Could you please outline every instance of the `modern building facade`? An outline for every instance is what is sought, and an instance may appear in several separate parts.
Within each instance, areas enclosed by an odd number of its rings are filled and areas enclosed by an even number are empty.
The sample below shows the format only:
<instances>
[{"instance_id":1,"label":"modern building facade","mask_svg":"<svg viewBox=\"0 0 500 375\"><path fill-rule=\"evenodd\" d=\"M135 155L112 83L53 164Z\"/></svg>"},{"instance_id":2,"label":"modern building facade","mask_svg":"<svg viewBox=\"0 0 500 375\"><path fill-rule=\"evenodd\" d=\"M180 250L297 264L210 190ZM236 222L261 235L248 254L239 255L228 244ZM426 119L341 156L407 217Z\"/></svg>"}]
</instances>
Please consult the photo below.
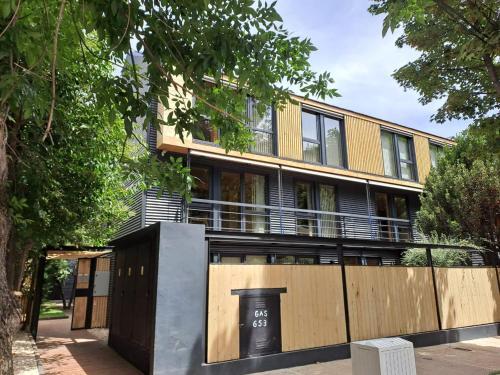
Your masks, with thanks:
<instances>
[{"instance_id":1,"label":"modern building facade","mask_svg":"<svg viewBox=\"0 0 500 375\"><path fill-rule=\"evenodd\" d=\"M401 242L414 242L420 239L414 222L424 182L443 147L453 145L451 140L327 104L293 95L292 100L279 110L269 106L265 114L259 115L254 109L254 102L250 97L247 104L249 123L255 137L255 143L247 153L227 152L218 145L218 133L211 127L209 118L201 125L202 131L199 136L187 135L182 142L171 127L163 126L161 133L152 128L146 135L151 152L184 157L196 179L192 202L186 203L176 194L159 196L156 188L136 194L133 208L136 213L119 231L121 236L159 221L182 222L204 224L207 232L222 233L236 237L242 234L359 239ZM296 249L292 252L279 246L246 248L243 244L213 243L209 251L213 263L284 264L337 263L336 253L311 249ZM353 247L346 250L344 261L349 264L385 265L398 264L400 254L396 252L373 251L362 247ZM169 115L161 105L155 104L159 118Z\"/></svg>"}]
</instances>

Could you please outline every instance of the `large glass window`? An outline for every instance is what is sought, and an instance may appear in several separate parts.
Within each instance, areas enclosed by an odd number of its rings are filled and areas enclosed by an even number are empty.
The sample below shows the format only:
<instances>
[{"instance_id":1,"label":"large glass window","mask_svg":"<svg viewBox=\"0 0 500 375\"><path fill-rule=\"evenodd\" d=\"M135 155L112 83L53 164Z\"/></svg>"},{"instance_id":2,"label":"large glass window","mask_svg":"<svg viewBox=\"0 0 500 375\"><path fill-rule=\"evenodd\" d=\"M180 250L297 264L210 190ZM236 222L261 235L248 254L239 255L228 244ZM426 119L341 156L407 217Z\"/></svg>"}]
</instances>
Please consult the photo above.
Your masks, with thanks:
<instances>
[{"instance_id":1,"label":"large glass window","mask_svg":"<svg viewBox=\"0 0 500 375\"><path fill-rule=\"evenodd\" d=\"M253 132L254 136L254 145L251 146L251 151L254 152L264 154L274 154L274 136L273 115L272 106L266 105L259 109L259 102L252 98L248 98L248 102L247 109L249 121L249 125Z\"/></svg>"},{"instance_id":2,"label":"large glass window","mask_svg":"<svg viewBox=\"0 0 500 375\"><path fill-rule=\"evenodd\" d=\"M386 193L377 192L375 195L376 211L376 215L380 218L378 219L379 227L379 235L381 239L394 239L406 241L411 239L409 222L405 222L392 220L385 220L381 218L408 220L408 212L407 197L400 195L390 195Z\"/></svg>"},{"instance_id":3,"label":"large glass window","mask_svg":"<svg viewBox=\"0 0 500 375\"><path fill-rule=\"evenodd\" d=\"M396 164L395 151L394 138L392 134L387 132L383 131L381 135L382 137L382 148L384 167L384 171L385 175L394 177L398 177L397 172Z\"/></svg>"},{"instance_id":4,"label":"large glass window","mask_svg":"<svg viewBox=\"0 0 500 375\"><path fill-rule=\"evenodd\" d=\"M220 180L221 198L222 201L238 203L241 203L241 189L240 174L238 173L222 171ZM221 224L222 230L241 230L241 217L240 206L230 205L221 205Z\"/></svg>"},{"instance_id":5,"label":"large glass window","mask_svg":"<svg viewBox=\"0 0 500 375\"><path fill-rule=\"evenodd\" d=\"M193 185L191 191L193 202L189 205L189 223L204 224L208 227L211 227L211 206L209 203L196 201L199 199L210 199L210 182L211 176L209 168L205 167L192 166L190 172L193 179Z\"/></svg>"},{"instance_id":6,"label":"large glass window","mask_svg":"<svg viewBox=\"0 0 500 375\"><path fill-rule=\"evenodd\" d=\"M438 158L442 155L443 151L443 146L432 143L429 143L429 148L431 165L433 168L436 167Z\"/></svg>"},{"instance_id":7,"label":"large glass window","mask_svg":"<svg viewBox=\"0 0 500 375\"><path fill-rule=\"evenodd\" d=\"M415 178L413 154L413 148L412 139L406 136L386 131L381 131L382 145L382 153L384 165L384 171L385 175L408 180L414 180Z\"/></svg>"},{"instance_id":8,"label":"large glass window","mask_svg":"<svg viewBox=\"0 0 500 375\"><path fill-rule=\"evenodd\" d=\"M266 202L266 197L265 193L266 189L266 181L265 176L261 175L251 174L246 173L244 176L244 185L245 203L255 205L265 206ZM246 230L255 233L265 233L267 225L267 213L265 208L261 207L247 207L245 210L245 222Z\"/></svg>"},{"instance_id":9,"label":"large glass window","mask_svg":"<svg viewBox=\"0 0 500 375\"><path fill-rule=\"evenodd\" d=\"M321 162L320 155L320 142L318 124L319 119L317 115L306 111L302 111L302 126L303 148L303 157L305 161L312 162Z\"/></svg>"},{"instance_id":10,"label":"large glass window","mask_svg":"<svg viewBox=\"0 0 500 375\"><path fill-rule=\"evenodd\" d=\"M306 182L296 182L296 208L303 210L314 210L313 201L313 187L312 183ZM314 227L315 217L314 213L305 212L297 211L297 217L296 221L297 225L297 234L302 235L313 236L315 232Z\"/></svg>"},{"instance_id":11,"label":"large glass window","mask_svg":"<svg viewBox=\"0 0 500 375\"><path fill-rule=\"evenodd\" d=\"M307 110L302 110L302 117L303 154L303 160L310 162L320 163L332 166L340 167L344 167L343 153L342 130L342 125L340 120L319 113L315 113Z\"/></svg>"},{"instance_id":12,"label":"large glass window","mask_svg":"<svg viewBox=\"0 0 500 375\"><path fill-rule=\"evenodd\" d=\"M319 185L320 203L320 211L335 212L336 210L336 200L335 187L330 185L321 184ZM335 237L337 234L338 224L337 217L333 215L325 214L320 214L321 236L326 237Z\"/></svg>"},{"instance_id":13,"label":"large glass window","mask_svg":"<svg viewBox=\"0 0 500 375\"><path fill-rule=\"evenodd\" d=\"M324 117L325 138L326 158L326 164L333 166L343 166L342 149L341 125L339 120L327 117Z\"/></svg>"},{"instance_id":14,"label":"large glass window","mask_svg":"<svg viewBox=\"0 0 500 375\"><path fill-rule=\"evenodd\" d=\"M220 214L221 220L221 225L223 230L243 230L256 233L265 233L267 230L267 212L265 207L266 203L266 180L265 176L256 174L222 171L220 179L220 200L229 202L240 203L257 206L258 207L250 207L238 205L222 205Z\"/></svg>"}]
</instances>

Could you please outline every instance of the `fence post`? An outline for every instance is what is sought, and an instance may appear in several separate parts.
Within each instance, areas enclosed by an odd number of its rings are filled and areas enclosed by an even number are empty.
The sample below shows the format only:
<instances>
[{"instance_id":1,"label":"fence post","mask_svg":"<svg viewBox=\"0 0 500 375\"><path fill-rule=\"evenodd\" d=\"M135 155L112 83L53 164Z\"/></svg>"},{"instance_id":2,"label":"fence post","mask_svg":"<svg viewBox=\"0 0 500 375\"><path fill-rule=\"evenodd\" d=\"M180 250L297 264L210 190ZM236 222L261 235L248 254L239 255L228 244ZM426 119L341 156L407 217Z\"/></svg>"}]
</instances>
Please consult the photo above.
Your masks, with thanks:
<instances>
[{"instance_id":1,"label":"fence post","mask_svg":"<svg viewBox=\"0 0 500 375\"><path fill-rule=\"evenodd\" d=\"M337 255L339 263L341 267L342 281L343 292L344 308L345 318L346 330L346 334L347 342L351 342L351 340L349 314L348 297L346 279L344 257L343 244L337 244Z\"/></svg>"},{"instance_id":2,"label":"fence post","mask_svg":"<svg viewBox=\"0 0 500 375\"><path fill-rule=\"evenodd\" d=\"M500 293L500 279L498 273L499 260L498 255L500 254L496 251L494 251L493 260L493 266L495 271L499 293Z\"/></svg>"},{"instance_id":3,"label":"fence post","mask_svg":"<svg viewBox=\"0 0 500 375\"><path fill-rule=\"evenodd\" d=\"M435 272L433 264L432 255L432 251L430 247L426 248L427 263L430 268L431 268L432 278L434 293L436 307L437 313L438 329L440 330L442 329L442 325L441 318L439 301L437 288L436 281Z\"/></svg>"}]
</instances>

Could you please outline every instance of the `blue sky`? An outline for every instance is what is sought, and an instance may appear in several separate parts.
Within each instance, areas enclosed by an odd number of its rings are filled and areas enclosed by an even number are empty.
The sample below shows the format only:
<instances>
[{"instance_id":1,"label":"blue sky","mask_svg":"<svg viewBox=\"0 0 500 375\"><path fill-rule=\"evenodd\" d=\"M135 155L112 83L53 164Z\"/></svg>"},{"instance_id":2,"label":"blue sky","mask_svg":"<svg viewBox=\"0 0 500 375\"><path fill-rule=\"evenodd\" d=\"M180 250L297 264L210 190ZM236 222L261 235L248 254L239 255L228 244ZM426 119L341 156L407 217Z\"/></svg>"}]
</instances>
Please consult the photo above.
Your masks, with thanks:
<instances>
[{"instance_id":1,"label":"blue sky","mask_svg":"<svg viewBox=\"0 0 500 375\"><path fill-rule=\"evenodd\" d=\"M381 33L383 16L372 16L367 10L371 2L364 0L279 0L276 7L283 19L285 27L297 36L309 37L318 49L312 56L311 63L315 71L330 71L335 80L335 86L343 97L326 100L335 105L442 136L451 137L466 128L466 121L455 121L439 124L430 121L430 117L440 105L436 102L423 107L419 102L417 93L413 91L404 91L390 75L396 70L419 55L409 48L401 49L393 45L396 37L389 33L383 39Z\"/></svg>"}]
</instances>

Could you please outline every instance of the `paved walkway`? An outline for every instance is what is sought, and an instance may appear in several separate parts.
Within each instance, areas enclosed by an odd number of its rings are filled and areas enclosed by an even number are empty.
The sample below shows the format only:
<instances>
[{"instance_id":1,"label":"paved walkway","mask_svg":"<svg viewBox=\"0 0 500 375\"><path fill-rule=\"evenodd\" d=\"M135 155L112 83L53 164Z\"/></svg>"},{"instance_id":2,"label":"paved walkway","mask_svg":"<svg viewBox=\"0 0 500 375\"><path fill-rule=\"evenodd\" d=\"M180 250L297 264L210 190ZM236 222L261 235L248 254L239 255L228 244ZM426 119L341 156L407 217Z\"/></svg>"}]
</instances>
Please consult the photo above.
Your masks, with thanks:
<instances>
[{"instance_id":1,"label":"paved walkway","mask_svg":"<svg viewBox=\"0 0 500 375\"><path fill-rule=\"evenodd\" d=\"M113 351L107 344L107 330L103 329L81 330L70 331L71 318L66 319L42 320L39 323L37 345L44 374L51 375L61 374L68 375L138 375L142 373Z\"/></svg>"},{"instance_id":2,"label":"paved walkway","mask_svg":"<svg viewBox=\"0 0 500 375\"><path fill-rule=\"evenodd\" d=\"M39 373L37 358L37 350L34 342L30 334L26 332L21 331L16 333L12 348L13 356L14 375L38 375Z\"/></svg>"},{"instance_id":3,"label":"paved walkway","mask_svg":"<svg viewBox=\"0 0 500 375\"><path fill-rule=\"evenodd\" d=\"M500 336L498 337L486 338L461 342L461 343L441 345L416 349L417 375L489 375L497 370L500 372ZM351 375L352 371L351 366L351 359L321 363L305 366L259 373L261 375Z\"/></svg>"}]
</instances>

